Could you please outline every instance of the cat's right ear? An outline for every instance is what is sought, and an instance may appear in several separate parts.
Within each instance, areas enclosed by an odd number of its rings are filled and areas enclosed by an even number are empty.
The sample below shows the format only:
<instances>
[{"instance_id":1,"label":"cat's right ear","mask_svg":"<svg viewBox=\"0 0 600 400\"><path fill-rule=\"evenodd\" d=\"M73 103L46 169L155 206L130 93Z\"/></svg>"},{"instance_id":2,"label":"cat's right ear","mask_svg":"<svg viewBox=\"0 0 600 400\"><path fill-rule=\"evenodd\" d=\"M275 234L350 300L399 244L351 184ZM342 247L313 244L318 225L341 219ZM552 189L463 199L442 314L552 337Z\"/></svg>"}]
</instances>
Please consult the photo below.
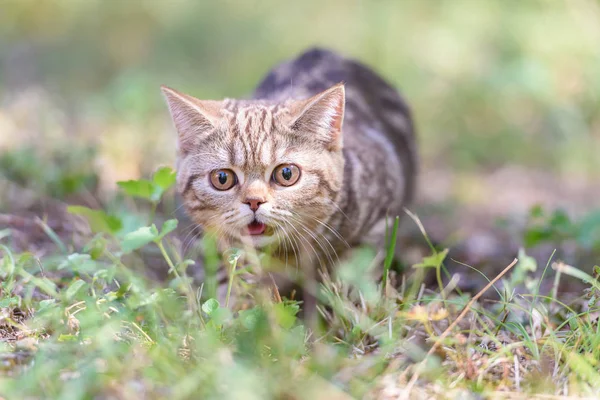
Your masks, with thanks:
<instances>
[{"instance_id":1,"label":"cat's right ear","mask_svg":"<svg viewBox=\"0 0 600 400\"><path fill-rule=\"evenodd\" d=\"M311 134L315 138L320 142L325 144L331 150L340 150L342 141L341 136L341 132L345 106L345 91L343 82L332 87L308 99L294 102L291 107L292 122L291 124L292 130Z\"/></svg>"},{"instance_id":2,"label":"cat's right ear","mask_svg":"<svg viewBox=\"0 0 600 400\"><path fill-rule=\"evenodd\" d=\"M210 100L200 100L165 86L160 87L166 99L173 122L178 133L178 148L184 154L190 151L200 143L205 138L211 134L219 124L221 120L221 111L222 102Z\"/></svg>"}]
</instances>

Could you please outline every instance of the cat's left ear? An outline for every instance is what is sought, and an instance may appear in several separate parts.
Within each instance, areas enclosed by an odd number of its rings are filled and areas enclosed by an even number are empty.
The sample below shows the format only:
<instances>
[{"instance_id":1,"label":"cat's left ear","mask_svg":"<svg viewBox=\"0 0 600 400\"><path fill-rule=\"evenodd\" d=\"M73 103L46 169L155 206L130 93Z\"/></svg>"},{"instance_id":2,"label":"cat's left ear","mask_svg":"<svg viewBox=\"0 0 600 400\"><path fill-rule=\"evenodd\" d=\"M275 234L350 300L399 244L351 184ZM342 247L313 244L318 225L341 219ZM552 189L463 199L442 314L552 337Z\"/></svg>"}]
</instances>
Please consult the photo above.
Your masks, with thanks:
<instances>
[{"instance_id":1,"label":"cat's left ear","mask_svg":"<svg viewBox=\"0 0 600 400\"><path fill-rule=\"evenodd\" d=\"M167 101L170 113L179 137L178 144L178 149L184 154L194 149L219 126L221 119L221 110L222 102L211 100L200 100L194 97L187 95L165 86L160 87Z\"/></svg>"},{"instance_id":2,"label":"cat's left ear","mask_svg":"<svg viewBox=\"0 0 600 400\"><path fill-rule=\"evenodd\" d=\"M344 114L345 104L345 91L343 82L332 87L306 100L295 102L292 106L291 114L292 118L291 127L292 131L313 135L315 139L325 144L330 151L341 150L342 142L341 132Z\"/></svg>"}]
</instances>

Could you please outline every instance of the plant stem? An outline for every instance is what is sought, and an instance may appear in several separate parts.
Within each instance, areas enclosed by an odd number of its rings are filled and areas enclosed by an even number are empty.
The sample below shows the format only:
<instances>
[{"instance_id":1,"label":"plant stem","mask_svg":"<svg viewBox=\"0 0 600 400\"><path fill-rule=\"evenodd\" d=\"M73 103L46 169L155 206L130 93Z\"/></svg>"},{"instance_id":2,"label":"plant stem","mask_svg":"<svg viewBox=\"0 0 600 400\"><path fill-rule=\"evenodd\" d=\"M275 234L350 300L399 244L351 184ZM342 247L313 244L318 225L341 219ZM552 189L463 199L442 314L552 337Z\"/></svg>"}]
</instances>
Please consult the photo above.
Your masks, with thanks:
<instances>
[{"instance_id":1,"label":"plant stem","mask_svg":"<svg viewBox=\"0 0 600 400\"><path fill-rule=\"evenodd\" d=\"M551 297L552 299L556 299L558 294L558 288L560 281L561 275L561 271L559 270L557 270L555 276L555 277L552 288Z\"/></svg>"},{"instance_id":2,"label":"plant stem","mask_svg":"<svg viewBox=\"0 0 600 400\"><path fill-rule=\"evenodd\" d=\"M151 205L150 215L149 220L149 224L152 224L154 221L157 207L158 203L156 202L152 202Z\"/></svg>"},{"instance_id":3,"label":"plant stem","mask_svg":"<svg viewBox=\"0 0 600 400\"><path fill-rule=\"evenodd\" d=\"M180 279L181 278L170 257L166 251L162 242L162 240L160 240L156 243L161 252L169 267L169 272L173 272L178 279Z\"/></svg>"},{"instance_id":4,"label":"plant stem","mask_svg":"<svg viewBox=\"0 0 600 400\"><path fill-rule=\"evenodd\" d=\"M443 300L445 300L445 294L443 288L443 283L441 274L441 270L442 264L440 264L436 269L436 278L440 289L440 293L442 297Z\"/></svg>"},{"instance_id":5,"label":"plant stem","mask_svg":"<svg viewBox=\"0 0 600 400\"><path fill-rule=\"evenodd\" d=\"M236 256L231 263L231 270L230 272L228 284L226 298L225 303L225 307L228 308L229 304L230 296L233 284L233 281L235 274L238 259Z\"/></svg>"},{"instance_id":6,"label":"plant stem","mask_svg":"<svg viewBox=\"0 0 600 400\"><path fill-rule=\"evenodd\" d=\"M391 233L391 237L389 241L386 256L384 262L384 266L382 284L382 294L385 299L387 292L387 284L389 273L394 257L397 238L397 234L399 223L399 217L396 215ZM386 220L386 232L387 230L387 218ZM387 231L386 233L386 239L387 237Z\"/></svg>"},{"instance_id":7,"label":"plant stem","mask_svg":"<svg viewBox=\"0 0 600 400\"><path fill-rule=\"evenodd\" d=\"M169 267L169 272L173 271L174 274L178 280L182 281L182 278L167 252L161 240L156 243L160 250ZM194 299L193 290L186 278L184 286L187 292L188 301L191 310L196 311L197 308Z\"/></svg>"}]
</instances>

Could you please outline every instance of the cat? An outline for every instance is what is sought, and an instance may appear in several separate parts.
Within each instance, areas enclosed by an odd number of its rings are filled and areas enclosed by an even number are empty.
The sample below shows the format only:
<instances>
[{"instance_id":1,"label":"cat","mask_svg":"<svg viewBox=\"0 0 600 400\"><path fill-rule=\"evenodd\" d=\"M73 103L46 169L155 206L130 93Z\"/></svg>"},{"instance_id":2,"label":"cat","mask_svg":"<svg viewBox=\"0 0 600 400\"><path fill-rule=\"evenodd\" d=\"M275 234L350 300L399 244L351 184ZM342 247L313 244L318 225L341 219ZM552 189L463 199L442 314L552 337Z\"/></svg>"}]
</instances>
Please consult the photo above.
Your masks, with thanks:
<instances>
[{"instance_id":1,"label":"cat","mask_svg":"<svg viewBox=\"0 0 600 400\"><path fill-rule=\"evenodd\" d=\"M258 86L251 99L200 100L167 87L162 87L174 125L178 133L177 160L177 187L187 211L193 222L217 236L224 247L243 243L257 249L270 248L279 259L307 270L317 267L331 268L347 250L365 244L381 248L385 245L386 229L414 195L417 170L417 151L411 112L397 91L368 67L327 50L312 49L274 68Z\"/></svg>"}]
</instances>

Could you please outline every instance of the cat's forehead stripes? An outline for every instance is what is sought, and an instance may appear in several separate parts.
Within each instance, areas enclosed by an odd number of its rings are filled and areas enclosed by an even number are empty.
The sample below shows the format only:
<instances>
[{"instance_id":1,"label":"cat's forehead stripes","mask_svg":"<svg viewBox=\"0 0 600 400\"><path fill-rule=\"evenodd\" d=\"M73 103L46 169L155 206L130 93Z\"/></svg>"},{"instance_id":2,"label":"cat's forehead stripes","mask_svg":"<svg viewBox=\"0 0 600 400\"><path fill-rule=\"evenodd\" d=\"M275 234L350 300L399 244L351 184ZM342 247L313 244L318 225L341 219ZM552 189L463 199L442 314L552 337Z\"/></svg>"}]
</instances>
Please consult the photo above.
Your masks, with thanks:
<instances>
[{"instance_id":1,"label":"cat's forehead stripes","mask_svg":"<svg viewBox=\"0 0 600 400\"><path fill-rule=\"evenodd\" d=\"M230 156L230 161L233 166L263 169L275 162L275 149L280 141L276 133L278 116L281 112L281 106L273 104L264 104L256 102L239 102L229 101L226 105L229 112L229 131L231 147Z\"/></svg>"},{"instance_id":2,"label":"cat's forehead stripes","mask_svg":"<svg viewBox=\"0 0 600 400\"><path fill-rule=\"evenodd\" d=\"M242 136L248 137L254 140L258 140L266 132L271 132L273 124L273 115L271 111L271 107L265 106L248 106L239 108L236 114L234 123L237 125L237 132Z\"/></svg>"}]
</instances>

